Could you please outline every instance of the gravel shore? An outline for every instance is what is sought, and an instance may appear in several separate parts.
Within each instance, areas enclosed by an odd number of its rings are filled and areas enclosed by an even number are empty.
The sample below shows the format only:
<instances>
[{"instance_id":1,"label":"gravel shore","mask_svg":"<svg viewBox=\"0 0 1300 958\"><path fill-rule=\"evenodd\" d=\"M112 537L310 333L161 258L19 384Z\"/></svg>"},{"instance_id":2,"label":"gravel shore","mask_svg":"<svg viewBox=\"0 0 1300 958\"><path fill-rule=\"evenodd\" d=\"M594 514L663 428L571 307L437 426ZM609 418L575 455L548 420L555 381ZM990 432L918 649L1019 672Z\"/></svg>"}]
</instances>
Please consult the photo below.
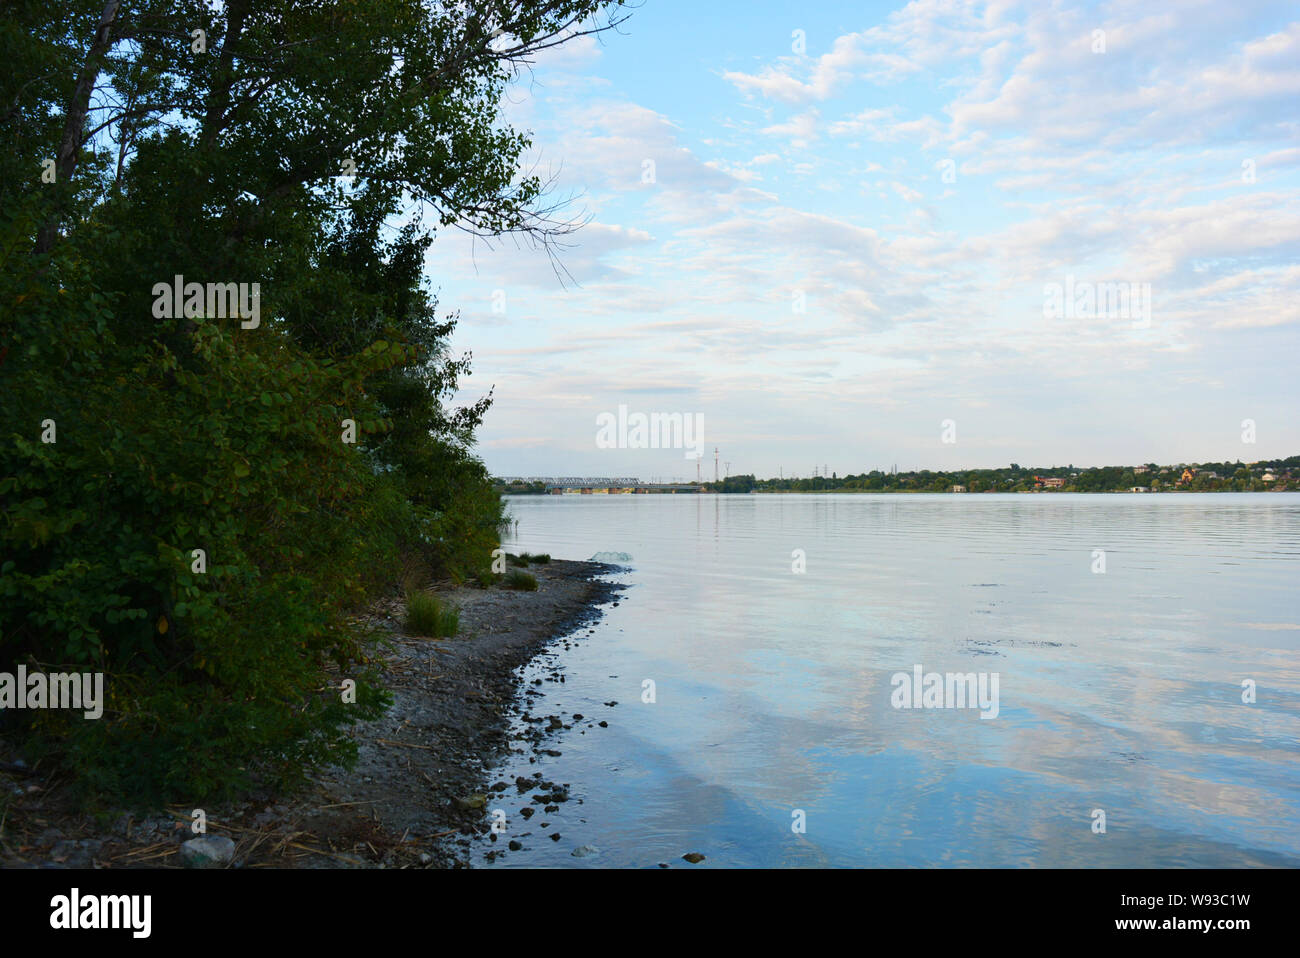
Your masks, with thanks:
<instances>
[{"instance_id":1,"label":"gravel shore","mask_svg":"<svg viewBox=\"0 0 1300 958\"><path fill-rule=\"evenodd\" d=\"M460 631L455 638L437 639L408 635L402 630L403 603L396 599L378 602L367 613L379 636L374 650L394 704L381 718L354 728L360 758L353 770L328 769L293 796L259 796L235 806L206 809L209 836L233 840L233 867L467 867L471 838L490 829L489 796L507 790L527 802L529 791L565 800L563 788L540 778L520 783L493 782L491 770L509 748L508 713L529 699L515 670L560 637L582 638L620 587L595 578L614 569L600 563L556 560L528 568L539 583L535 592L465 586L435 589L439 598L460 609ZM195 837L190 830L192 808L170 808L141 816L124 812L90 817L66 807L60 782L12 765L13 759L0 742L0 760L10 764L0 775L0 794L5 794L6 819L0 835L0 867L182 867L181 843Z\"/></svg>"}]
</instances>

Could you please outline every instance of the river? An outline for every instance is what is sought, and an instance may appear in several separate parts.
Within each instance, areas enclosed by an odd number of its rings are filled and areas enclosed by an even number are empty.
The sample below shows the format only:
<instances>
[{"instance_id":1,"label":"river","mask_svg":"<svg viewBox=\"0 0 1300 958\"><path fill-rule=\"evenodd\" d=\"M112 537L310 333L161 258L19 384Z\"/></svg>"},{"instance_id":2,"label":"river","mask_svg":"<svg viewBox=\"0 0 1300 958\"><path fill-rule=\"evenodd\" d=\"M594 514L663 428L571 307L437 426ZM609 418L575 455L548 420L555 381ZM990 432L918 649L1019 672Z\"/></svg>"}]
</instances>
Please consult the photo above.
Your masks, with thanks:
<instances>
[{"instance_id":1,"label":"river","mask_svg":"<svg viewBox=\"0 0 1300 958\"><path fill-rule=\"evenodd\" d=\"M507 780L538 771L571 789L561 810L525 821L506 802L507 831L524 845L492 866L685 867L684 853L705 854L701 866L1024 867L1300 866L1300 493L1118 495L695 495L510 497L508 506L518 525L506 548L574 559L623 552L625 568L612 578L628 587L598 625L558 654L566 682L547 683L537 713L585 716L553 739L558 755L530 763L522 750L500 773ZM954 697L968 677L984 684L984 705ZM937 672L937 695L912 695ZM573 858L579 846L594 846L599 854Z\"/></svg>"}]
</instances>

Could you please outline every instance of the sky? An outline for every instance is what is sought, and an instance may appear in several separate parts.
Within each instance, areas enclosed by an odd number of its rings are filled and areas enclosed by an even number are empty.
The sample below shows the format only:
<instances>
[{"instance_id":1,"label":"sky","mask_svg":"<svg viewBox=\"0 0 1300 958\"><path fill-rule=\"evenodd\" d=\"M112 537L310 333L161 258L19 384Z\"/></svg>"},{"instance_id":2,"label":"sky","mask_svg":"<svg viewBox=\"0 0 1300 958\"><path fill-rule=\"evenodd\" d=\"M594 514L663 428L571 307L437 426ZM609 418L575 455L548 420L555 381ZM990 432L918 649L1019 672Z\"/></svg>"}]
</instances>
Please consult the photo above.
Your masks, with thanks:
<instances>
[{"instance_id":1,"label":"sky","mask_svg":"<svg viewBox=\"0 0 1300 958\"><path fill-rule=\"evenodd\" d=\"M598 444L601 415L683 413L698 425L706 455L699 474L712 479L716 446L723 473L768 476L891 469L1249 461L1300 454L1300 10L1293 2L1009 2L817 3L644 0L618 30L549 50L506 93L504 121L533 135L527 165L556 179L553 196L586 225L562 241L560 274L546 252L514 241L483 242L451 229L437 235L426 268L443 309L461 314L451 347L474 357L460 402L495 391L476 449L494 475L696 477L693 451Z\"/></svg>"}]
</instances>

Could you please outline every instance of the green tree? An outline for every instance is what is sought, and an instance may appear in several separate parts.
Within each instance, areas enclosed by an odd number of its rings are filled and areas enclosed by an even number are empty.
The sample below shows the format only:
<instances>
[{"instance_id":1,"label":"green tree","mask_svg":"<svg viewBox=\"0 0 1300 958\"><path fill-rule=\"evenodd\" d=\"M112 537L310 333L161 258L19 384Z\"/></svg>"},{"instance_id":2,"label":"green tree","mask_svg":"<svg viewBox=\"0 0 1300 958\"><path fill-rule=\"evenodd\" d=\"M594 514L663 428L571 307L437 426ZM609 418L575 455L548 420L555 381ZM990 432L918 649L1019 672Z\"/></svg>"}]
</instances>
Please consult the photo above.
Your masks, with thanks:
<instances>
[{"instance_id":1,"label":"green tree","mask_svg":"<svg viewBox=\"0 0 1300 958\"><path fill-rule=\"evenodd\" d=\"M0 416L6 427L0 450L0 670L21 662L50 670L93 668L106 672L106 713L98 722L45 711L20 730L30 750L66 761L88 793L193 800L239 789L262 777L291 781L314 764L348 758L347 725L382 708L353 611L392 580L412 550L447 573L469 575L488 566L503 507L471 445L491 393L462 408L448 408L470 364L447 349L455 318L442 315L420 276L424 254L437 229L453 226L488 236L514 232L545 244L572 228L547 200L547 184L519 170L528 136L501 125L497 105L514 72L539 50L616 23L618 5L591 1L431 4L413 0L228 0L73 0L55 5L17 0L0 23L0 137ZM174 278L243 291L241 315L220 315L207 295L168 315ZM355 704L339 695L343 678L359 682Z\"/></svg>"}]
</instances>

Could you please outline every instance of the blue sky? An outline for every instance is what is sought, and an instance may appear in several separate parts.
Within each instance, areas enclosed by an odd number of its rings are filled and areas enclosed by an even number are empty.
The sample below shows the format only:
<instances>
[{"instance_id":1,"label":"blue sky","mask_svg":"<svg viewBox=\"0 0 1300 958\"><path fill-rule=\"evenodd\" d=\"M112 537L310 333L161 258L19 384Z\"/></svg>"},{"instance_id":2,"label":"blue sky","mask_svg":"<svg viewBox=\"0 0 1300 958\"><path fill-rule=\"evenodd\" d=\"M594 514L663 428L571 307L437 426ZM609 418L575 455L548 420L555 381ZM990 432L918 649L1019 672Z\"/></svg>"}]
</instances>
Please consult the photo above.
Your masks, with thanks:
<instances>
[{"instance_id":1,"label":"blue sky","mask_svg":"<svg viewBox=\"0 0 1300 958\"><path fill-rule=\"evenodd\" d=\"M589 218L558 255L572 278L559 279L546 253L510 242L488 244L448 230L433 243L427 269L443 306L462 315L452 347L475 356L462 400L495 387L496 402L480 432L478 451L496 475L694 476L681 451L597 448L597 416L618 409L702 416L708 476L715 445L734 473L805 475L824 465L841 474L884 468L1127 463L1269 458L1300 453L1296 358L1300 353L1300 16L1289 3L821 3L691 3L645 0L620 30L550 51L508 91L505 117L534 136L529 162L556 175L556 197L575 196L568 213ZM1118 283L1150 292L1150 314L1047 316L1046 288L1072 286ZM1255 421L1256 443L1241 442L1244 419ZM943 420L955 422L956 442L942 442Z\"/></svg>"}]
</instances>

